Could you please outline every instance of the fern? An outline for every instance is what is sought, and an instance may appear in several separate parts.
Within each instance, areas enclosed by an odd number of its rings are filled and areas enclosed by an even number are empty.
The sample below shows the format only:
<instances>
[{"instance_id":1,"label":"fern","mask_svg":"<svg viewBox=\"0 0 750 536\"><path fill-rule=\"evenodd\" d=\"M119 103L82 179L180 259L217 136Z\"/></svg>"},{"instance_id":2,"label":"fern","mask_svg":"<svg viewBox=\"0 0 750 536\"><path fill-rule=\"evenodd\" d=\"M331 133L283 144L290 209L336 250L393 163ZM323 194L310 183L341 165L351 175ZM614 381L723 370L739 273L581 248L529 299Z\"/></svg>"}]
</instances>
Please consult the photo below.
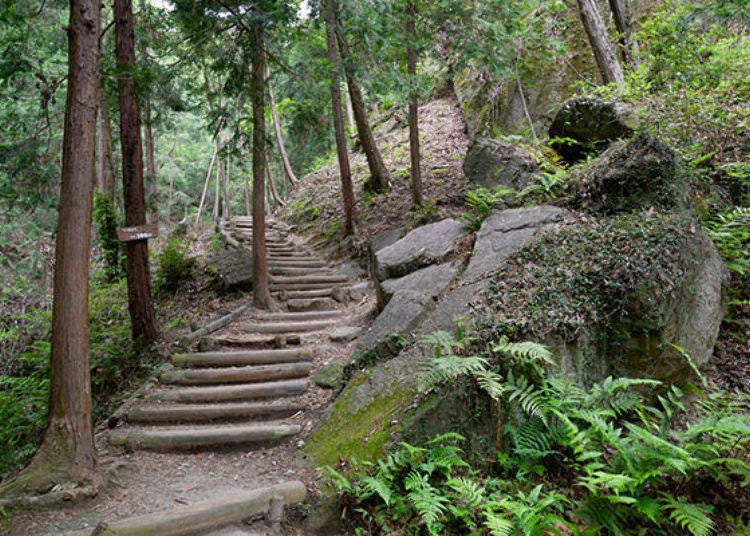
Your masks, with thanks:
<instances>
[{"instance_id":1,"label":"fern","mask_svg":"<svg viewBox=\"0 0 750 536\"><path fill-rule=\"evenodd\" d=\"M694 536L708 536L713 533L714 523L709 516L711 509L707 506L701 506L694 504L688 503L683 500L677 499L664 495L660 501L663 507L669 511L669 517L677 525L687 530Z\"/></svg>"}]
</instances>

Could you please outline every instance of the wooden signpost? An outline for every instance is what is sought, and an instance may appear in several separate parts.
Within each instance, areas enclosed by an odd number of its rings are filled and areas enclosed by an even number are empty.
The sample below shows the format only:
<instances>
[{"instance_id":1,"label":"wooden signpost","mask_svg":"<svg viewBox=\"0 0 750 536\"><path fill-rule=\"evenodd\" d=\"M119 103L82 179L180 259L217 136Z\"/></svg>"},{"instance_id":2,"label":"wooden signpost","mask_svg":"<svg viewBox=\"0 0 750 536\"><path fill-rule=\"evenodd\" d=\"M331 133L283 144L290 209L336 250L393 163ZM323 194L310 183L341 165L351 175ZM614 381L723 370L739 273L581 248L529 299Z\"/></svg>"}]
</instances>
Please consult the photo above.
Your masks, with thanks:
<instances>
[{"instance_id":1,"label":"wooden signpost","mask_svg":"<svg viewBox=\"0 0 750 536\"><path fill-rule=\"evenodd\" d=\"M122 242L129 242L141 240L146 240L158 237L158 224L146 224L144 225L118 228L117 233L118 239Z\"/></svg>"}]
</instances>

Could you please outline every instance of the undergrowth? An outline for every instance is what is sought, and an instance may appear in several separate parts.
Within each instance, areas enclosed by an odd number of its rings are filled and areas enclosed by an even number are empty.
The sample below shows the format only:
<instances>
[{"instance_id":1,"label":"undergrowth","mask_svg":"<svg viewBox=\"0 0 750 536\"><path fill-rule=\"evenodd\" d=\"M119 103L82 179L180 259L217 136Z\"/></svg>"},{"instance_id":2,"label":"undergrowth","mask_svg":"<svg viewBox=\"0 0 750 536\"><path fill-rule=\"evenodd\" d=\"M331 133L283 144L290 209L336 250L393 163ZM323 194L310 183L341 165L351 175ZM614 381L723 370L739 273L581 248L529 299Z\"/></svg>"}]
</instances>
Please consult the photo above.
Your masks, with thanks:
<instances>
[{"instance_id":1,"label":"undergrowth","mask_svg":"<svg viewBox=\"0 0 750 536\"><path fill-rule=\"evenodd\" d=\"M360 534L491 534L495 536L574 535L689 535L730 534L733 529L747 530L750 519L741 501L749 499L750 471L746 449L750 440L749 401L720 392L702 392L691 386L692 404L686 405L683 390L651 380L610 377L588 388L548 372L555 367L549 350L539 344L496 341L483 356L459 356L468 343L461 331L458 338L439 331L425 340L435 348L435 355L421 377L424 389L469 376L501 408L497 460L494 470L482 474L464 461L459 435L447 433L419 447L404 442L377 464L353 462L357 470L349 477L328 467L329 478L341 495L341 504Z\"/></svg>"}]
</instances>

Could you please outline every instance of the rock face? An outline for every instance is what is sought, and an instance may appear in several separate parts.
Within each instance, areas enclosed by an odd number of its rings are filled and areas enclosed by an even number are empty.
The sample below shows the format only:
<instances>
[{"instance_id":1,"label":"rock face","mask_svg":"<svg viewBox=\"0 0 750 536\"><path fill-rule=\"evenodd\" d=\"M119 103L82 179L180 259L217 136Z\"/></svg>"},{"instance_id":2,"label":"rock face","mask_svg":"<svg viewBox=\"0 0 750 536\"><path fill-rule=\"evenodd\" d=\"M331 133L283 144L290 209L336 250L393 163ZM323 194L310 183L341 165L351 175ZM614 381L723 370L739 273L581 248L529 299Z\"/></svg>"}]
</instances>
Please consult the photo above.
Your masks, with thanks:
<instances>
[{"instance_id":1,"label":"rock face","mask_svg":"<svg viewBox=\"0 0 750 536\"><path fill-rule=\"evenodd\" d=\"M512 333L515 338L537 340L555 348L565 371L586 383L603 380L606 376L648 377L667 382L681 383L690 377L691 369L686 359L672 345L682 347L699 367L709 360L725 309L725 295L728 273L709 237L692 221L679 215L635 216L601 222L587 221L566 226L531 243L495 275L485 298L493 331L485 333L481 338L491 340L500 332Z\"/></svg>"},{"instance_id":2,"label":"rock face","mask_svg":"<svg viewBox=\"0 0 750 536\"><path fill-rule=\"evenodd\" d=\"M519 190L527 186L538 171L538 165L533 157L513 144L485 137L477 137L472 140L463 164L463 170L472 185L493 189L497 187L502 187Z\"/></svg>"},{"instance_id":3,"label":"rock face","mask_svg":"<svg viewBox=\"0 0 750 536\"><path fill-rule=\"evenodd\" d=\"M379 281L391 278L403 276L417 269L442 261L452 252L453 242L466 233L465 227L459 222L453 219L447 219L439 222L418 227L396 242L375 252L374 274Z\"/></svg>"},{"instance_id":4,"label":"rock face","mask_svg":"<svg viewBox=\"0 0 750 536\"><path fill-rule=\"evenodd\" d=\"M440 265L433 265L397 279L389 279L382 282L378 287L378 306L382 308L390 301L394 294L402 290L407 290L419 292L428 296L433 299L437 299L445 290L456 275L458 268L449 263L445 263Z\"/></svg>"},{"instance_id":5,"label":"rock face","mask_svg":"<svg viewBox=\"0 0 750 536\"><path fill-rule=\"evenodd\" d=\"M679 168L678 159L674 151L663 142L645 134L637 137L627 143L614 146L601 155L591 171L591 189L587 195L593 209L608 214L633 211L654 207L666 210L678 209L687 207L689 202L688 186Z\"/></svg>"},{"instance_id":6,"label":"rock face","mask_svg":"<svg viewBox=\"0 0 750 536\"><path fill-rule=\"evenodd\" d=\"M604 101L596 98L582 97L576 97L565 102L558 111L549 129L549 138L565 138L570 140L557 141L551 145L567 162L576 162L590 155L603 151L611 141L632 136L638 122L633 107L623 103Z\"/></svg>"},{"instance_id":7,"label":"rock face","mask_svg":"<svg viewBox=\"0 0 750 536\"><path fill-rule=\"evenodd\" d=\"M464 280L472 280L496 270L509 255L519 250L538 233L548 230L551 224L561 221L569 212L563 209L552 206L536 206L528 208L512 209L494 213L485 220L477 234L474 250L470 263L463 276Z\"/></svg>"}]
</instances>

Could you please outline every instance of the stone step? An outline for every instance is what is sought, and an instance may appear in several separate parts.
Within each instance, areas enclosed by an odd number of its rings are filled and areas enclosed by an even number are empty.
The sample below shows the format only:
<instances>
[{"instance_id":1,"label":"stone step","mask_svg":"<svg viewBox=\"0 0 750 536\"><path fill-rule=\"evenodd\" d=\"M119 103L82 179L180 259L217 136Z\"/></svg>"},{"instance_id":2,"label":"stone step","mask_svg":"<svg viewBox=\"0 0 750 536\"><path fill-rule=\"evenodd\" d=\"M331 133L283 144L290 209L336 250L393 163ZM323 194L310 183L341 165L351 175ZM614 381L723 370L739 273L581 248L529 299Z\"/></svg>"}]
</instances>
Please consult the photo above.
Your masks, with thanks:
<instances>
[{"instance_id":1,"label":"stone step","mask_svg":"<svg viewBox=\"0 0 750 536\"><path fill-rule=\"evenodd\" d=\"M317 321L295 322L291 321L285 322L274 322L264 323L252 322L241 324L238 328L247 333L275 333L280 334L297 333L322 330L332 327L336 322L332 320L319 320Z\"/></svg>"},{"instance_id":2,"label":"stone step","mask_svg":"<svg viewBox=\"0 0 750 536\"><path fill-rule=\"evenodd\" d=\"M130 423L164 423L222 421L241 419L250 419L258 417L269 417L275 419L285 418L293 415L304 409L301 404L287 401L277 401L273 402L243 402L211 404L190 404L168 403L139 405L130 409L126 414L125 420Z\"/></svg>"},{"instance_id":3,"label":"stone step","mask_svg":"<svg viewBox=\"0 0 750 536\"><path fill-rule=\"evenodd\" d=\"M125 446L135 449L156 450L160 451L190 449L202 447L236 445L279 440L295 435L301 431L300 425L273 423L261 423L225 425L183 426L148 428L122 427L109 432L109 443L116 446Z\"/></svg>"},{"instance_id":4,"label":"stone step","mask_svg":"<svg viewBox=\"0 0 750 536\"><path fill-rule=\"evenodd\" d=\"M291 363L237 367L187 369L173 369L162 372L159 377L160 382L164 384L187 385L202 385L257 382L265 382L275 380L298 378L308 376L312 368L312 364L308 362L297 362Z\"/></svg>"},{"instance_id":5,"label":"stone step","mask_svg":"<svg viewBox=\"0 0 750 536\"><path fill-rule=\"evenodd\" d=\"M310 274L305 275L287 276L276 276L271 278L271 283L279 285L284 284L309 284L326 283L331 284L340 283L348 281L348 277L341 274L324 275Z\"/></svg>"},{"instance_id":6,"label":"stone step","mask_svg":"<svg viewBox=\"0 0 750 536\"><path fill-rule=\"evenodd\" d=\"M276 349L221 352L207 352L174 354L171 358L171 362L178 367L230 367L294 362L312 359L312 352L308 349Z\"/></svg>"},{"instance_id":7,"label":"stone step","mask_svg":"<svg viewBox=\"0 0 750 536\"><path fill-rule=\"evenodd\" d=\"M307 389L308 381L304 379L283 380L271 382L253 383L234 385L208 386L200 387L179 387L168 389L160 389L149 392L143 399L154 401L167 401L188 403L209 402L216 402L290 396L301 394Z\"/></svg>"},{"instance_id":8,"label":"stone step","mask_svg":"<svg viewBox=\"0 0 750 536\"><path fill-rule=\"evenodd\" d=\"M269 487L225 493L219 497L178 507L170 510L142 515L114 521L103 524L106 528L92 527L69 533L64 536L93 536L97 534L108 534L114 536L152 535L167 536L180 536L211 533L219 528L261 515L266 516L271 524L281 522L284 505L302 502L308 497L305 485L299 481L280 482Z\"/></svg>"}]
</instances>

